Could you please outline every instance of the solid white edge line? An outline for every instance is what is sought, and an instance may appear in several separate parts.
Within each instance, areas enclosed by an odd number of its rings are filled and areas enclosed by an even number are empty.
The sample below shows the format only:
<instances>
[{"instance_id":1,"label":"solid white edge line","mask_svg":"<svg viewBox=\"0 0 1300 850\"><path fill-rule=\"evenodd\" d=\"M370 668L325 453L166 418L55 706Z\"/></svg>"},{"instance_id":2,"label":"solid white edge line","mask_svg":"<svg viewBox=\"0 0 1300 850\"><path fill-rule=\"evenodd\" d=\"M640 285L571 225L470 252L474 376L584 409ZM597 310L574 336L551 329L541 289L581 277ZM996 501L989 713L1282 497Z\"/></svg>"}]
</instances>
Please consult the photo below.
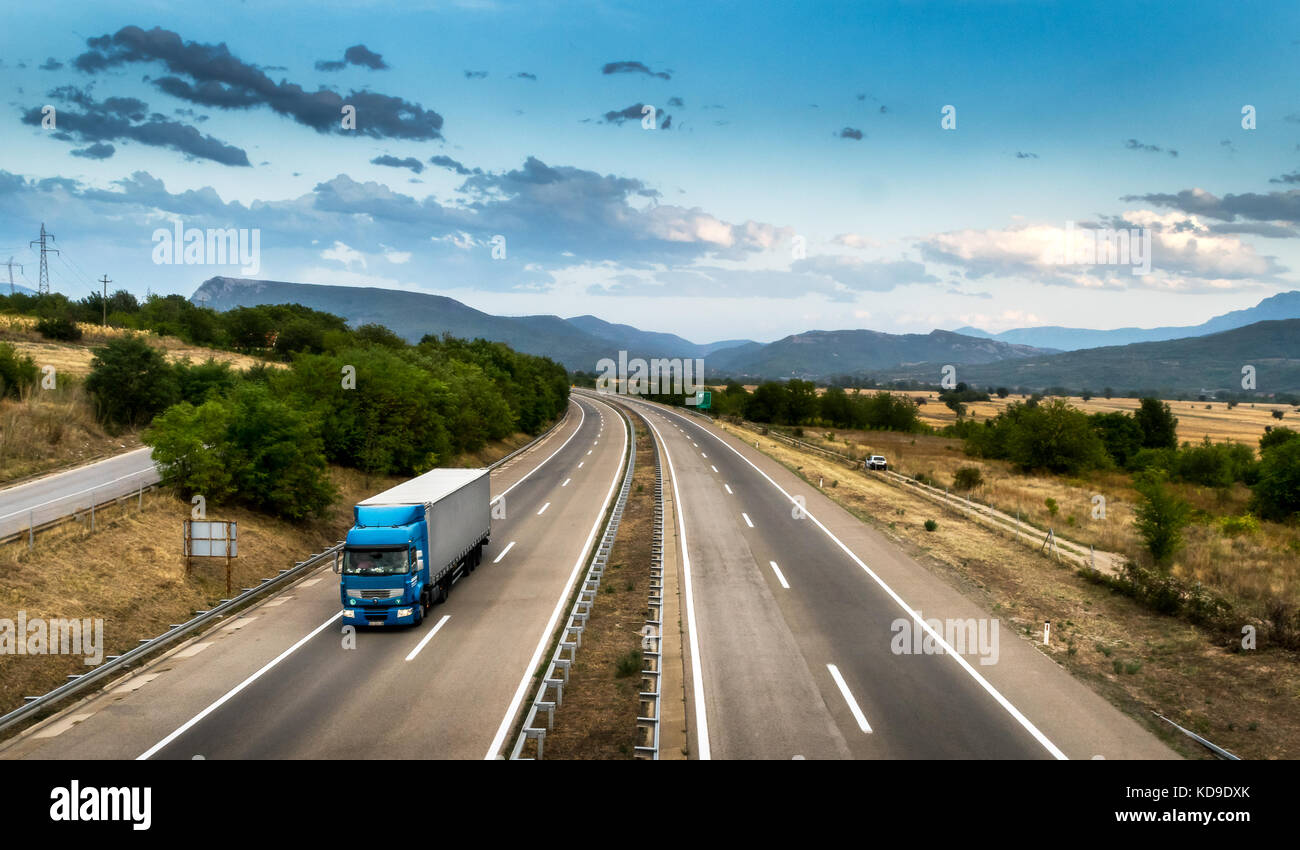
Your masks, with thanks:
<instances>
[{"instance_id":1,"label":"solid white edge line","mask_svg":"<svg viewBox=\"0 0 1300 850\"><path fill-rule=\"evenodd\" d=\"M800 505L800 514L810 519L889 595L912 619L914 623L932 637L939 646L991 696L1041 745L1058 760L1069 760L1067 756L961 655L887 584L856 555L850 548L804 507ZM671 411L665 411L673 416L695 426L732 452L756 471L793 504L799 504L793 497L757 466L726 441L689 419Z\"/></svg>"},{"instance_id":2,"label":"solid white edge line","mask_svg":"<svg viewBox=\"0 0 1300 850\"><path fill-rule=\"evenodd\" d=\"M585 419L585 411L580 404L574 401L581 414L578 426L570 436L563 442L559 448L521 478L503 492L491 500L489 504L493 504L504 497L512 490L521 484L562 450L579 432Z\"/></svg>"},{"instance_id":3,"label":"solid white edge line","mask_svg":"<svg viewBox=\"0 0 1300 850\"><path fill-rule=\"evenodd\" d=\"M339 610L323 623L214 702L198 714L191 718L144 753L137 757L137 760L147 760L178 737L247 687L335 621L342 617L343 611Z\"/></svg>"},{"instance_id":4,"label":"solid white edge line","mask_svg":"<svg viewBox=\"0 0 1300 850\"><path fill-rule=\"evenodd\" d=\"M513 547L516 542L512 540L491 563L499 563Z\"/></svg>"},{"instance_id":5,"label":"solid white edge line","mask_svg":"<svg viewBox=\"0 0 1300 850\"><path fill-rule=\"evenodd\" d=\"M489 748L483 760L495 760L519 708L533 679L533 675L547 646L573 586L586 561L590 549L620 482L623 469L626 464L626 453L628 436L626 426L623 430L624 439L622 459L612 481L610 489L588 537L565 585L560 594L555 607L521 679L516 691Z\"/></svg>"},{"instance_id":6,"label":"solid white edge line","mask_svg":"<svg viewBox=\"0 0 1300 850\"><path fill-rule=\"evenodd\" d=\"M654 425L647 421L662 445L672 483L676 519L681 547L683 580L687 620L689 650L690 654L697 737L698 760L710 760L711 755L704 695L703 668L700 659L700 650L697 632L690 564L684 518L673 464L668 446Z\"/></svg>"},{"instance_id":7,"label":"solid white edge line","mask_svg":"<svg viewBox=\"0 0 1300 850\"><path fill-rule=\"evenodd\" d=\"M777 565L775 561L768 561L782 587L785 589L790 589L790 587L778 565Z\"/></svg>"},{"instance_id":8,"label":"solid white edge line","mask_svg":"<svg viewBox=\"0 0 1300 850\"><path fill-rule=\"evenodd\" d=\"M872 730L859 706L835 664L827 664L827 668L841 693L860 728L865 733L872 733Z\"/></svg>"},{"instance_id":9,"label":"solid white edge line","mask_svg":"<svg viewBox=\"0 0 1300 850\"><path fill-rule=\"evenodd\" d=\"M439 621L405 658L405 661L411 661L426 645L450 618L450 615L443 615Z\"/></svg>"}]
</instances>

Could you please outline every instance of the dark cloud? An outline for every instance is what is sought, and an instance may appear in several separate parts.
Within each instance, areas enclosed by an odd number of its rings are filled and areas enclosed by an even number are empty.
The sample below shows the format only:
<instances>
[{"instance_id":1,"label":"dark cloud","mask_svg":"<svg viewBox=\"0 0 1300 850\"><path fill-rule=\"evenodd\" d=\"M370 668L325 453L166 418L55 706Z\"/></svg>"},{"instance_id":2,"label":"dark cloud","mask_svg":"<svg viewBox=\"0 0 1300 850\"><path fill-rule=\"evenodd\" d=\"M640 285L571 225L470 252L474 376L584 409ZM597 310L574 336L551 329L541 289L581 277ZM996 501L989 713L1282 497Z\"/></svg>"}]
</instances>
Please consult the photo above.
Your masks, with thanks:
<instances>
[{"instance_id":1,"label":"dark cloud","mask_svg":"<svg viewBox=\"0 0 1300 850\"><path fill-rule=\"evenodd\" d=\"M489 72L487 71L477 71L465 70L464 73L465 78L470 79L483 79L487 77Z\"/></svg>"},{"instance_id":2,"label":"dark cloud","mask_svg":"<svg viewBox=\"0 0 1300 850\"><path fill-rule=\"evenodd\" d=\"M654 72L642 62L636 61L620 61L607 63L602 69L602 74L607 75L623 73L640 73L667 80L671 79L671 73L666 71Z\"/></svg>"},{"instance_id":3,"label":"dark cloud","mask_svg":"<svg viewBox=\"0 0 1300 850\"><path fill-rule=\"evenodd\" d=\"M1126 149L1154 153L1167 153L1172 157L1178 157L1178 151L1173 149L1166 149L1156 145L1142 143L1135 139L1129 138L1125 143Z\"/></svg>"},{"instance_id":4,"label":"dark cloud","mask_svg":"<svg viewBox=\"0 0 1300 850\"><path fill-rule=\"evenodd\" d=\"M54 57L49 57L44 64L38 66L40 70L44 70L49 71L58 70L64 67L64 63L57 61Z\"/></svg>"},{"instance_id":5,"label":"dark cloud","mask_svg":"<svg viewBox=\"0 0 1300 850\"><path fill-rule=\"evenodd\" d=\"M1017 159L1037 159L1039 158L1037 154L1030 152L1024 152L1018 151L1015 155Z\"/></svg>"},{"instance_id":6,"label":"dark cloud","mask_svg":"<svg viewBox=\"0 0 1300 850\"><path fill-rule=\"evenodd\" d=\"M671 97L668 101L668 106L679 107L684 107L684 103L680 97Z\"/></svg>"},{"instance_id":7,"label":"dark cloud","mask_svg":"<svg viewBox=\"0 0 1300 850\"><path fill-rule=\"evenodd\" d=\"M343 60L339 61L331 60L322 60L315 63L316 69L322 71L338 71L349 65L365 67L374 70L386 70L390 67L382 60L381 54L370 51L364 45L358 44L346 49Z\"/></svg>"},{"instance_id":8,"label":"dark cloud","mask_svg":"<svg viewBox=\"0 0 1300 850\"><path fill-rule=\"evenodd\" d=\"M115 152L115 148L112 144L100 143L97 142L86 148L72 150L71 155L89 159L102 160L107 159L113 156Z\"/></svg>"},{"instance_id":9,"label":"dark cloud","mask_svg":"<svg viewBox=\"0 0 1300 850\"><path fill-rule=\"evenodd\" d=\"M443 155L436 155L429 160L431 164L451 170L460 175L481 174L481 169L476 168L472 170L468 168L458 161L450 157Z\"/></svg>"},{"instance_id":10,"label":"dark cloud","mask_svg":"<svg viewBox=\"0 0 1300 850\"><path fill-rule=\"evenodd\" d=\"M840 138L856 140L860 140L864 137L864 133L859 129L846 126L839 131L837 135Z\"/></svg>"},{"instance_id":11,"label":"dark cloud","mask_svg":"<svg viewBox=\"0 0 1300 850\"><path fill-rule=\"evenodd\" d=\"M1269 183L1282 184L1293 184L1300 183L1300 170L1281 175L1270 179Z\"/></svg>"},{"instance_id":12,"label":"dark cloud","mask_svg":"<svg viewBox=\"0 0 1300 850\"><path fill-rule=\"evenodd\" d=\"M191 157L233 166L250 166L247 156L243 149L227 144L209 135L203 135L193 127L154 113L146 119L147 105L134 97L110 97L99 103L88 93L71 86L64 86L49 92L52 98L71 102L85 111L78 112L60 108L56 114L57 138L70 141L99 142L131 140L150 146L171 148ZM41 126L43 116L41 108L32 108L22 115L22 122L31 126Z\"/></svg>"},{"instance_id":13,"label":"dark cloud","mask_svg":"<svg viewBox=\"0 0 1300 850\"><path fill-rule=\"evenodd\" d=\"M374 158L370 161L372 164L390 167L403 168L407 168L418 174L422 172L424 167L423 163L415 157L409 157L402 159L389 155L382 155Z\"/></svg>"},{"instance_id":14,"label":"dark cloud","mask_svg":"<svg viewBox=\"0 0 1300 850\"><path fill-rule=\"evenodd\" d=\"M1172 208L1183 212L1231 222L1241 218L1251 221L1278 222L1300 224L1300 189L1266 193L1227 194L1221 198L1199 189L1181 191L1175 194L1157 193L1124 196L1121 200L1130 201L1140 200L1154 205Z\"/></svg>"},{"instance_id":15,"label":"dark cloud","mask_svg":"<svg viewBox=\"0 0 1300 850\"><path fill-rule=\"evenodd\" d=\"M1293 238L1300 235L1300 230L1290 227L1263 222L1255 223L1242 222L1234 224L1216 224L1209 227L1210 232L1217 234L1244 234L1255 235L1270 238Z\"/></svg>"},{"instance_id":16,"label":"dark cloud","mask_svg":"<svg viewBox=\"0 0 1300 850\"><path fill-rule=\"evenodd\" d=\"M641 103L637 103L620 110L612 110L605 113L603 117L605 123L621 125L627 121L641 121L645 115L643 111L646 105ZM656 109L658 129L668 129L671 125L671 115L659 113Z\"/></svg>"},{"instance_id":17,"label":"dark cloud","mask_svg":"<svg viewBox=\"0 0 1300 850\"><path fill-rule=\"evenodd\" d=\"M172 75L153 81L165 93L197 104L225 109L248 109L263 105L321 133L355 134L377 138L425 140L441 138L442 117L438 113L398 97L366 91L351 91L345 95L323 87L311 92L285 79L275 84L263 69L234 57L224 43L215 45L182 40L177 33L157 27L147 31L131 25L114 34L88 39L89 50L77 57L73 65L89 74L132 63L161 62ZM341 125L342 106L351 105L357 109L356 131L344 130Z\"/></svg>"},{"instance_id":18,"label":"dark cloud","mask_svg":"<svg viewBox=\"0 0 1300 850\"><path fill-rule=\"evenodd\" d=\"M535 81L537 80L537 76L533 73L521 71L511 76L511 78L526 79L526 80Z\"/></svg>"}]
</instances>

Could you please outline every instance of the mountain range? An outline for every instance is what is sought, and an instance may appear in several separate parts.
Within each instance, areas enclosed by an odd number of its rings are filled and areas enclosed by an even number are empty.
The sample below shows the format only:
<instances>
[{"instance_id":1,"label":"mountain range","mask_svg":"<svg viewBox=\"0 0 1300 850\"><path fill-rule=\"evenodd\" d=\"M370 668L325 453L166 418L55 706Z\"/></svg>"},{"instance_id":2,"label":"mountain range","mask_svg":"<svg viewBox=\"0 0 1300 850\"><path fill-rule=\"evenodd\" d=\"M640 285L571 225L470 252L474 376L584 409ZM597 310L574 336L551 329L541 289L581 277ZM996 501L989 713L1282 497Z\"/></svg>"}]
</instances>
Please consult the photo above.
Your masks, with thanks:
<instances>
[{"instance_id":1,"label":"mountain range","mask_svg":"<svg viewBox=\"0 0 1300 850\"><path fill-rule=\"evenodd\" d=\"M1203 336L1250 325L1260 321L1293 319L1300 318L1300 291L1290 291L1266 298L1253 307L1230 312L1193 326L1166 326L1150 328L1128 327L1109 330L1097 330L1052 326L1014 329L994 334L969 326L957 329L955 333L1012 343L1066 351L1143 342L1151 342Z\"/></svg>"},{"instance_id":2,"label":"mountain range","mask_svg":"<svg viewBox=\"0 0 1300 850\"><path fill-rule=\"evenodd\" d=\"M627 351L630 357L705 357L706 375L746 380L799 378L822 379L844 376L881 380L910 379L935 384L944 365L958 366L959 379L978 385L1036 388L1060 386L1078 389L1157 389L1178 392L1240 388L1242 365L1256 365L1260 392L1300 392L1300 291L1274 296L1249 309L1234 311L1193 327L1100 331L1064 328L1021 329L993 336L972 328L916 334L893 334L869 330L807 331L764 344L749 339L696 343L673 334L652 332L586 315L565 319L554 315L498 316L476 310L452 298L408 291L215 277L202 283L190 300L223 311L239 306L295 303L342 316L354 325L378 322L414 343L427 333L492 339L527 353L548 356L572 370L595 372L599 360ZM1081 339L1126 339L1125 334L1155 334L1159 339L1081 348ZM1030 339L1055 345L1032 345Z\"/></svg>"}]
</instances>

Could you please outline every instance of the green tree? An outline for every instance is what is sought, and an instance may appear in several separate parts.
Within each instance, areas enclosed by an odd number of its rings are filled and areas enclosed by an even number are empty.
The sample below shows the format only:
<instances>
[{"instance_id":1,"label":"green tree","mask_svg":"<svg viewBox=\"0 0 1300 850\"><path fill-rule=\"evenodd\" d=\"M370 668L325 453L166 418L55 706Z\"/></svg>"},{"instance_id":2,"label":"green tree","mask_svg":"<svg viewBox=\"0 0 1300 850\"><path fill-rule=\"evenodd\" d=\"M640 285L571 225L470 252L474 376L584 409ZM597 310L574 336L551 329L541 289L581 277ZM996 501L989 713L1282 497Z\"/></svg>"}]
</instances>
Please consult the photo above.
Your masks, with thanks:
<instances>
[{"instance_id":1,"label":"green tree","mask_svg":"<svg viewBox=\"0 0 1300 850\"><path fill-rule=\"evenodd\" d=\"M1090 417L1092 426L1100 436L1107 452L1118 466L1127 467L1131 460L1143 447L1144 434L1141 427L1130 414L1119 412L1096 413Z\"/></svg>"},{"instance_id":2,"label":"green tree","mask_svg":"<svg viewBox=\"0 0 1300 850\"><path fill-rule=\"evenodd\" d=\"M1143 398L1134 416L1143 433L1143 448L1177 448L1177 420L1167 403L1155 398Z\"/></svg>"},{"instance_id":3,"label":"green tree","mask_svg":"<svg viewBox=\"0 0 1300 850\"><path fill-rule=\"evenodd\" d=\"M178 390L175 372L167 364L161 353L139 338L132 336L111 341L104 347L95 350L86 386L95 404L97 414L101 421L113 428L130 427L146 423L177 400Z\"/></svg>"},{"instance_id":4,"label":"green tree","mask_svg":"<svg viewBox=\"0 0 1300 850\"><path fill-rule=\"evenodd\" d=\"M1265 519L1284 521L1294 518L1300 511L1300 440L1293 436L1272 444L1263 451L1259 465L1259 477L1253 488L1252 510Z\"/></svg>"},{"instance_id":5,"label":"green tree","mask_svg":"<svg viewBox=\"0 0 1300 850\"><path fill-rule=\"evenodd\" d=\"M1139 477L1135 484L1143 499L1135 508L1135 527L1157 566L1165 568L1182 545L1184 529L1190 520L1190 506L1170 490L1159 474L1147 474Z\"/></svg>"},{"instance_id":6,"label":"green tree","mask_svg":"<svg viewBox=\"0 0 1300 850\"><path fill-rule=\"evenodd\" d=\"M0 342L0 397L11 397L18 398L38 380L39 370L31 357L21 354L10 344Z\"/></svg>"}]
</instances>

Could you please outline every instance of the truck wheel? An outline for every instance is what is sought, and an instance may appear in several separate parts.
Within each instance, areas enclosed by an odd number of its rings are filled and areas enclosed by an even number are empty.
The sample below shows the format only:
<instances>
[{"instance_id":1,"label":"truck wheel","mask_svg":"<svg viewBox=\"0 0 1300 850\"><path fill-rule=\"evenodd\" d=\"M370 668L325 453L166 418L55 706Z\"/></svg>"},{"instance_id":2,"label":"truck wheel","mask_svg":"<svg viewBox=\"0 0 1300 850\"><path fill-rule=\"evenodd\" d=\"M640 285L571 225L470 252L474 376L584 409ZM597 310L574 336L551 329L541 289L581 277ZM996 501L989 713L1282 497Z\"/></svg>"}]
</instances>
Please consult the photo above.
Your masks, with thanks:
<instances>
[{"instance_id":1,"label":"truck wheel","mask_svg":"<svg viewBox=\"0 0 1300 850\"><path fill-rule=\"evenodd\" d=\"M484 543L480 543L475 547L474 554L475 564L481 564L483 555Z\"/></svg>"},{"instance_id":2,"label":"truck wheel","mask_svg":"<svg viewBox=\"0 0 1300 850\"><path fill-rule=\"evenodd\" d=\"M464 562L466 570L466 574L471 573L474 571L477 565L477 560L475 556L475 552L471 551L465 558Z\"/></svg>"},{"instance_id":3,"label":"truck wheel","mask_svg":"<svg viewBox=\"0 0 1300 850\"><path fill-rule=\"evenodd\" d=\"M418 601L414 609L413 624L413 628L419 627L423 622L425 610L422 600Z\"/></svg>"}]
</instances>

